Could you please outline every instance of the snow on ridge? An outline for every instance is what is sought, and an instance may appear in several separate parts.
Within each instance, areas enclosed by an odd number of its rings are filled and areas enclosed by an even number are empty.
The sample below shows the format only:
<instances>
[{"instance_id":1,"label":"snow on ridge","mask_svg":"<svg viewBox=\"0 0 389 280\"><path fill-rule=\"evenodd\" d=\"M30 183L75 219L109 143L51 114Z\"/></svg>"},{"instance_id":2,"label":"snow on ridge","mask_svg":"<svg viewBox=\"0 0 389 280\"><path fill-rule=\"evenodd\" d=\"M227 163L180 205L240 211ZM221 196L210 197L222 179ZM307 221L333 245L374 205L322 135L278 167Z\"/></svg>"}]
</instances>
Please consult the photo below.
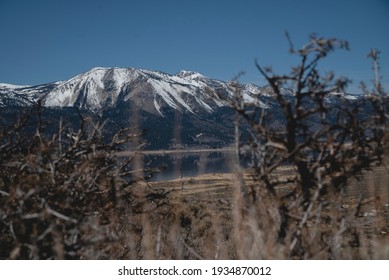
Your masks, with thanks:
<instances>
[{"instance_id":1,"label":"snow on ridge","mask_svg":"<svg viewBox=\"0 0 389 280\"><path fill-rule=\"evenodd\" d=\"M129 77L131 76L131 71L133 71L133 70L125 68L114 68L112 69L113 73L113 77L116 84L116 86L120 87L124 84L129 81ZM134 78L138 76L135 72L134 75L135 76L131 78Z\"/></svg>"},{"instance_id":2,"label":"snow on ridge","mask_svg":"<svg viewBox=\"0 0 389 280\"><path fill-rule=\"evenodd\" d=\"M184 70L180 70L175 76L177 76L183 78L188 78L192 80L194 79L205 78L206 78L205 76L197 72Z\"/></svg>"},{"instance_id":3,"label":"snow on ridge","mask_svg":"<svg viewBox=\"0 0 389 280\"><path fill-rule=\"evenodd\" d=\"M17 85L4 83L0 83L0 88L9 89L17 89L31 87L30 85Z\"/></svg>"},{"instance_id":4,"label":"snow on ridge","mask_svg":"<svg viewBox=\"0 0 389 280\"><path fill-rule=\"evenodd\" d=\"M359 98L355 95L349 94L342 92L333 92L329 94L339 97L342 97L349 100L356 100Z\"/></svg>"}]
</instances>

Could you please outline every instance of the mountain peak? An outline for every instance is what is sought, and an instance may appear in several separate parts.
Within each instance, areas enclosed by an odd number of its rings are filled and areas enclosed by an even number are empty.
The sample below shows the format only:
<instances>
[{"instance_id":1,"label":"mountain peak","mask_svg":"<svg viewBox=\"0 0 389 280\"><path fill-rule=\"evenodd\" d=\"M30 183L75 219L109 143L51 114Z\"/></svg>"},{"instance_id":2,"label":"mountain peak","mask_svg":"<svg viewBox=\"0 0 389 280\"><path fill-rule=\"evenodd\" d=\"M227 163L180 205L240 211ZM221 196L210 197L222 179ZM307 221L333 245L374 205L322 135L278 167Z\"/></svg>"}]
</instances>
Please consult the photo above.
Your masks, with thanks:
<instances>
[{"instance_id":1,"label":"mountain peak","mask_svg":"<svg viewBox=\"0 0 389 280\"><path fill-rule=\"evenodd\" d=\"M192 79L204 78L206 77L201 74L197 72L184 70L182 70L180 71L175 75L181 78L188 78L188 77Z\"/></svg>"}]
</instances>

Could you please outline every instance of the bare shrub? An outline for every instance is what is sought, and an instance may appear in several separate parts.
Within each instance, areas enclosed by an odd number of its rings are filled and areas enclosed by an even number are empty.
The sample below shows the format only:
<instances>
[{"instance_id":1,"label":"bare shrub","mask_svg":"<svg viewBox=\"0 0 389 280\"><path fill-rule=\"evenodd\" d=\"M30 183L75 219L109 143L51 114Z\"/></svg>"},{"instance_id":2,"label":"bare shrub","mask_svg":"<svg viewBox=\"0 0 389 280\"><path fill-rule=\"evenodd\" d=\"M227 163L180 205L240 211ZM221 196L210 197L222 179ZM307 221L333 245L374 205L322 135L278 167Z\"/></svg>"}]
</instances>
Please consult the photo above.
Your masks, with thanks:
<instances>
[{"instance_id":1,"label":"bare shrub","mask_svg":"<svg viewBox=\"0 0 389 280\"><path fill-rule=\"evenodd\" d=\"M127 131L120 131L108 141L103 137L104 124L95 122L80 115L79 130L74 130L62 120L57 124L46 124L58 126L59 131L51 135L45 133L45 125L41 118L40 104L31 112L22 116L18 122L2 130L0 136L0 214L0 258L23 259L70 259L129 258L128 247L132 244L135 249L145 227L136 218L144 212L147 205L165 199L156 192L137 184L131 164L132 158L123 159L116 156L116 152L128 147L128 143L136 137ZM139 259L139 252L131 256ZM134 239L129 240L132 234Z\"/></svg>"},{"instance_id":2,"label":"bare shrub","mask_svg":"<svg viewBox=\"0 0 389 280\"><path fill-rule=\"evenodd\" d=\"M367 200L356 197L356 202L351 208L347 202L346 185L364 171L381 164L384 152L384 144L383 137L386 130L388 114L388 99L377 79L374 90L369 91L364 87L365 94L362 98L354 99L344 93L349 80L345 78L336 78L333 73L321 74L318 68L319 62L336 49L348 49L347 42L331 38L327 39L312 35L309 41L303 48L296 50L287 34L290 45L290 52L299 58L300 64L292 68L288 75L276 75L269 66L265 68L256 63L258 70L269 84L267 104L274 109L269 110L261 106L245 103L241 87L236 83L236 95L232 98L218 95L218 97L229 101L238 114L236 130L240 153L250 162L254 184L249 184L243 180L239 180L240 215L236 217L236 227L241 243L239 258L330 258L334 259L349 258L375 258L373 247L377 239L372 238L372 232L377 223L371 219L367 220L363 218L363 210L375 199ZM370 54L374 61L374 69L377 70L377 51ZM281 175L281 169L288 169L288 174ZM258 96L258 104L263 104L263 99Z\"/></svg>"}]
</instances>

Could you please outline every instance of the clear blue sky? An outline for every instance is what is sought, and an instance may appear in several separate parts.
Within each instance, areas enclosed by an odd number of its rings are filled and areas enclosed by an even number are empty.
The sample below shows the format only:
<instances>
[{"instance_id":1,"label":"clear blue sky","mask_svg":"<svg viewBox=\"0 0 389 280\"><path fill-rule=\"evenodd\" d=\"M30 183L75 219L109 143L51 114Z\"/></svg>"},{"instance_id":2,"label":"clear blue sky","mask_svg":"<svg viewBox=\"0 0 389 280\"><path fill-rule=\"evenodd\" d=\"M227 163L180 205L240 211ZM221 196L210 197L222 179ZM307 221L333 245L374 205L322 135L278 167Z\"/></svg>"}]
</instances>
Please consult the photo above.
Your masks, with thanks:
<instances>
[{"instance_id":1,"label":"clear blue sky","mask_svg":"<svg viewBox=\"0 0 389 280\"><path fill-rule=\"evenodd\" d=\"M67 79L96 66L133 67L161 71L173 74L182 69L197 71L216 79L229 80L242 70L247 73L239 80L263 85L263 81L254 65L255 58L263 65L272 65L274 70L284 74L296 62L289 53L284 31L288 30L296 47L304 44L311 33L349 40L351 51L339 51L329 58L322 69L333 69L335 73L349 77L354 80L354 88L362 80L368 81L372 79L371 63L366 56L371 48L381 49L381 66L384 83L389 91L389 0L311 0L137 0L24 0L0 0L0 82L18 84L38 84Z\"/></svg>"}]
</instances>

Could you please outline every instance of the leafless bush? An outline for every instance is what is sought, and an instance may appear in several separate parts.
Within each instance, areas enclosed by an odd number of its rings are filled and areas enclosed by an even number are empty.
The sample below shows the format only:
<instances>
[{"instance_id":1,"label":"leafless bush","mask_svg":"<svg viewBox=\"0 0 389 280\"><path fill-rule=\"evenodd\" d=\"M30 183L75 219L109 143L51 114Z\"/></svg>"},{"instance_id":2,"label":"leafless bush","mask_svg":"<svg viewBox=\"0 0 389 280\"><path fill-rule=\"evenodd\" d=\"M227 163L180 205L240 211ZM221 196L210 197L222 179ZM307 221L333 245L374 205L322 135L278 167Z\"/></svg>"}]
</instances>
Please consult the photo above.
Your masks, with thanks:
<instances>
[{"instance_id":1,"label":"leafless bush","mask_svg":"<svg viewBox=\"0 0 389 280\"><path fill-rule=\"evenodd\" d=\"M383 137L387 128L388 112L388 99L376 78L374 90L369 91L362 85L366 95L356 100L352 100L344 93L349 80L345 78L336 78L333 73L321 74L318 69L319 62L336 49L348 49L347 42L331 38L327 39L313 35L303 48L296 50L287 34L290 45L290 52L299 57L300 64L293 68L288 75L276 75L269 67L265 68L256 63L257 68L269 84L269 96L268 103L272 102L273 110L269 110L261 106L245 104L240 86L236 84L236 96L228 100L237 111L236 139L239 144L240 154L250 159L254 184L248 184L241 180L237 201L239 205L236 229L242 243L239 258L334 258L375 257L373 253L366 248L371 248L371 233L366 230L366 221L360 218L365 205L373 201L360 199L351 207L345 207L345 187L351 180L360 176L362 171L370 169L381 164L384 152L384 144ZM377 73L378 55L376 51L372 51L370 55L373 59L375 72ZM377 224L370 218L368 229L374 228ZM281 169L289 169L288 176L282 174ZM365 248L365 252L360 252L360 248Z\"/></svg>"},{"instance_id":2,"label":"leafless bush","mask_svg":"<svg viewBox=\"0 0 389 280\"><path fill-rule=\"evenodd\" d=\"M45 125L41 116L39 105L34 110L21 117L19 121L1 131L0 138L0 258L23 259L64 259L129 258L128 246L132 241L128 240L131 234L136 234L133 243L139 243L144 229L138 218L144 212L147 205L161 203L164 197L144 187L136 185L139 179L135 178L132 166L132 158L123 159L116 156L116 152L125 148L136 137L127 131L120 131L109 141L105 140L102 134L104 130L103 124L97 123L80 115L79 129L74 130L61 119L58 124L47 124L58 127L58 131L50 136L45 131ZM140 257L137 252L133 258Z\"/></svg>"}]
</instances>

